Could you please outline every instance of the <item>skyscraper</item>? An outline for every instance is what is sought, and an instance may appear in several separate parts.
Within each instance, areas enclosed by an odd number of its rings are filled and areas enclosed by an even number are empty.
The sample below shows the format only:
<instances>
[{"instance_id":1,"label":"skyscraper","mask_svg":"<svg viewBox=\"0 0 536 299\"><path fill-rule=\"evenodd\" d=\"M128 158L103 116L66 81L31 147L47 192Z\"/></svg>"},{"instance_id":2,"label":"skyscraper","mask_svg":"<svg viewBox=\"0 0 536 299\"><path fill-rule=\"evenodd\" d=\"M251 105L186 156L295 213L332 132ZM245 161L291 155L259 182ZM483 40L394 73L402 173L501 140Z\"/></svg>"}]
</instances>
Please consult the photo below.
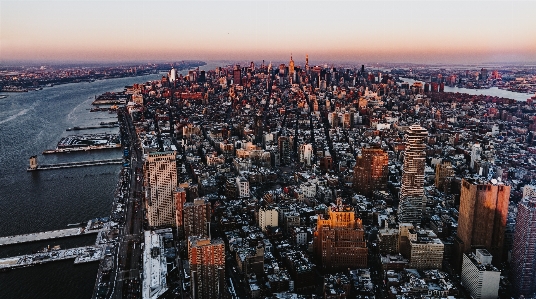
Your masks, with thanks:
<instances>
[{"instance_id":1,"label":"skyscraper","mask_svg":"<svg viewBox=\"0 0 536 299\"><path fill-rule=\"evenodd\" d=\"M223 240L219 239L202 238L198 237L190 237L188 240L188 254L190 265L190 272L192 281L191 285L192 299L215 298L223 298L225 287L225 246Z\"/></svg>"},{"instance_id":2,"label":"skyscraper","mask_svg":"<svg viewBox=\"0 0 536 299\"><path fill-rule=\"evenodd\" d=\"M149 226L153 227L170 226L176 226L175 203L173 194L177 186L176 153L174 152L153 152L148 155L144 164L144 169L146 206Z\"/></svg>"},{"instance_id":3,"label":"skyscraper","mask_svg":"<svg viewBox=\"0 0 536 299\"><path fill-rule=\"evenodd\" d=\"M490 182L482 180L470 179L463 179L461 185L460 203L457 236L463 242L461 252L457 253L459 262L461 259L461 254L470 252L474 249L485 248L492 254L495 265L499 265L503 256L503 249L508 208L510 193L510 186L505 185L494 180Z\"/></svg>"},{"instance_id":4,"label":"skyscraper","mask_svg":"<svg viewBox=\"0 0 536 299\"><path fill-rule=\"evenodd\" d=\"M516 223L513 246L511 263L512 273L512 283L515 295L533 296L536 292L536 197L525 197L518 205L518 212L516 218Z\"/></svg>"},{"instance_id":5,"label":"skyscraper","mask_svg":"<svg viewBox=\"0 0 536 299\"><path fill-rule=\"evenodd\" d=\"M353 175L354 177L353 186L355 191L360 194L371 197L375 190L384 190L386 187L388 171L388 154L381 149L374 149L366 148L361 150L361 155L357 157Z\"/></svg>"},{"instance_id":6,"label":"skyscraper","mask_svg":"<svg viewBox=\"0 0 536 299\"><path fill-rule=\"evenodd\" d=\"M240 65L235 65L234 69L233 70L233 84L237 85L241 85L242 84L241 79L242 79Z\"/></svg>"},{"instance_id":7,"label":"skyscraper","mask_svg":"<svg viewBox=\"0 0 536 299\"><path fill-rule=\"evenodd\" d=\"M293 77L294 73L295 73L295 69L294 66L295 68L294 62L292 58L292 53L290 58L289 65L289 76L292 77Z\"/></svg>"},{"instance_id":8,"label":"skyscraper","mask_svg":"<svg viewBox=\"0 0 536 299\"><path fill-rule=\"evenodd\" d=\"M425 140L428 134L427 130L417 125L411 125L407 131L405 136L406 150L405 148L402 179L402 185L400 193L400 200L398 212L398 217L400 222L420 223L422 216L422 211L425 203L424 194L424 174L426 154L425 151L426 147Z\"/></svg>"},{"instance_id":9,"label":"skyscraper","mask_svg":"<svg viewBox=\"0 0 536 299\"><path fill-rule=\"evenodd\" d=\"M343 205L339 203L337 206L333 206L328 209L328 217L324 217L320 216L317 222L317 228L314 234L313 246L315 255L321 262L323 268L331 270L361 267L366 267L368 250L364 236L364 231L361 219L356 219L354 211L352 207Z\"/></svg>"}]
</instances>

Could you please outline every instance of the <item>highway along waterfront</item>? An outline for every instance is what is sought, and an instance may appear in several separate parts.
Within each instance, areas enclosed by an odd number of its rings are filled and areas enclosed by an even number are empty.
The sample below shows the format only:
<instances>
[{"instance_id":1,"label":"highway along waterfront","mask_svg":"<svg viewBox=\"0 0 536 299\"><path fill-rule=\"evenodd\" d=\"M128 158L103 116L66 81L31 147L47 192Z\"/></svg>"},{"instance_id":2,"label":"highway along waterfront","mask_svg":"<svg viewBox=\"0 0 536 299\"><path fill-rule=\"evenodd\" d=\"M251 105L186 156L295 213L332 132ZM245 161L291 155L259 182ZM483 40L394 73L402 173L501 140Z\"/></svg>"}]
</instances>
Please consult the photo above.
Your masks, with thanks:
<instances>
[{"instance_id":1,"label":"highway along waterfront","mask_svg":"<svg viewBox=\"0 0 536 299\"><path fill-rule=\"evenodd\" d=\"M36 154L41 165L94 160L117 159L123 154L121 150L75 152L67 154L41 155L44 150L56 147L61 138L74 134L65 129L76 127L99 126L101 122L117 122L117 114L106 111L90 112L95 96L110 91L122 91L126 85L159 79L160 75L143 76L59 85L25 93L13 93L0 101L0 183L0 237L71 228L68 224L84 222L94 218L109 216L122 165L107 165L27 172L29 158ZM91 298L93 291L99 263L95 262L74 265L73 260L65 260L0 272L1 299L22 298ZM88 246L95 243L95 234L48 240L0 247L1 258L30 254L47 246L60 245L62 249ZM90 133L119 133L118 127L92 129Z\"/></svg>"}]
</instances>

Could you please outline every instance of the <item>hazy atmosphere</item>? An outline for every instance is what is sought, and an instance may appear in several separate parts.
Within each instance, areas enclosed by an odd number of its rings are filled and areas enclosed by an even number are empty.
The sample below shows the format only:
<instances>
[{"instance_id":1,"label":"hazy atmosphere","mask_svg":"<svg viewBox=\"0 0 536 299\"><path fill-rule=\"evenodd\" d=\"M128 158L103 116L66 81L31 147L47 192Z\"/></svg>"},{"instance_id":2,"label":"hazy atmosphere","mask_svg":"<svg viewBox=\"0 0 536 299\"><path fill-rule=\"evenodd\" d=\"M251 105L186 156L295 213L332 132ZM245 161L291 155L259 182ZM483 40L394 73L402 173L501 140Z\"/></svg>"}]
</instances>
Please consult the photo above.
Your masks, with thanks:
<instances>
[{"instance_id":1,"label":"hazy atmosphere","mask_svg":"<svg viewBox=\"0 0 536 299\"><path fill-rule=\"evenodd\" d=\"M300 59L308 53L312 60L341 61L443 63L536 62L536 23L533 14L536 9L536 1L317 1L127 1L0 1L0 60L4 62L25 60L42 61L115 61L193 59L209 60L214 59L245 60L256 59L286 59L291 53Z\"/></svg>"}]
</instances>

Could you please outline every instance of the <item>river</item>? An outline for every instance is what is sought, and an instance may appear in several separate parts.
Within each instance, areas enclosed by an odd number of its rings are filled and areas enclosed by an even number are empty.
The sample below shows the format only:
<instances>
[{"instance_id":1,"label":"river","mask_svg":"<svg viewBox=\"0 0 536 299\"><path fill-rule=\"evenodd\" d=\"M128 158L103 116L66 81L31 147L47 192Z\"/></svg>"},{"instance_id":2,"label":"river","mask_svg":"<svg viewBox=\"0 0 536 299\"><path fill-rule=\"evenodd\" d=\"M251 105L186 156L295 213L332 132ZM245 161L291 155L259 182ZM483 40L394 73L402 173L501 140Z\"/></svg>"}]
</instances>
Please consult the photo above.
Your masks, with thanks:
<instances>
[{"instance_id":1,"label":"river","mask_svg":"<svg viewBox=\"0 0 536 299\"><path fill-rule=\"evenodd\" d=\"M533 94L519 93L501 89L497 87L492 87L488 89L470 89L466 88L450 87L445 85L444 91L446 92L461 93L465 93L473 95L484 95L500 97L512 99L519 101L525 101L535 95ZM411 85L415 82L420 82L425 83L423 81L400 77L400 80L407 82Z\"/></svg>"},{"instance_id":2,"label":"river","mask_svg":"<svg viewBox=\"0 0 536 299\"><path fill-rule=\"evenodd\" d=\"M42 90L23 93L0 93L8 96L0 101L0 236L4 236L67 228L67 224L85 222L92 218L110 216L113 194L119 177L120 165L114 165L31 172L26 172L29 156L38 155L38 163L52 163L121 157L121 150L112 150L65 154L41 155L42 150L54 148L61 137L73 134L104 132L119 133L117 128L66 132L67 127L97 125L101 122L117 121L116 115L105 112L90 112L91 103L95 96L108 91L122 91L126 85L160 79L161 73L146 76L100 80L94 82L74 83L49 87ZM99 263L75 265L72 259L0 273L0 298L91 298ZM0 257L31 253L40 247L59 244L65 247L83 246L94 242L95 235L82 237L44 241L22 245L0 247Z\"/></svg>"}]
</instances>

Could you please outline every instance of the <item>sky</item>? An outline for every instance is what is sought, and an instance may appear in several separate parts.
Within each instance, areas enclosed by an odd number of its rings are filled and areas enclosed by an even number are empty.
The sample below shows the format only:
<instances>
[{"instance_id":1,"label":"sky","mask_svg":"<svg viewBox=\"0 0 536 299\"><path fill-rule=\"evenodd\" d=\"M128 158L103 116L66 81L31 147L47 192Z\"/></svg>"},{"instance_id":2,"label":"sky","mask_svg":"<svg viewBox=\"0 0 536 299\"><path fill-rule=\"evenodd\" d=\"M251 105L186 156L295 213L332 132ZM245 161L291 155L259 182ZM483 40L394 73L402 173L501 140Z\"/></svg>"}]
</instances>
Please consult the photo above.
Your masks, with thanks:
<instances>
[{"instance_id":1,"label":"sky","mask_svg":"<svg viewBox=\"0 0 536 299\"><path fill-rule=\"evenodd\" d=\"M308 53L310 63L334 61L421 63L469 63L536 62L536 1L254 1L49 1L0 1L0 61L148 61L213 60L288 60L292 53L294 61L302 61Z\"/></svg>"}]
</instances>

